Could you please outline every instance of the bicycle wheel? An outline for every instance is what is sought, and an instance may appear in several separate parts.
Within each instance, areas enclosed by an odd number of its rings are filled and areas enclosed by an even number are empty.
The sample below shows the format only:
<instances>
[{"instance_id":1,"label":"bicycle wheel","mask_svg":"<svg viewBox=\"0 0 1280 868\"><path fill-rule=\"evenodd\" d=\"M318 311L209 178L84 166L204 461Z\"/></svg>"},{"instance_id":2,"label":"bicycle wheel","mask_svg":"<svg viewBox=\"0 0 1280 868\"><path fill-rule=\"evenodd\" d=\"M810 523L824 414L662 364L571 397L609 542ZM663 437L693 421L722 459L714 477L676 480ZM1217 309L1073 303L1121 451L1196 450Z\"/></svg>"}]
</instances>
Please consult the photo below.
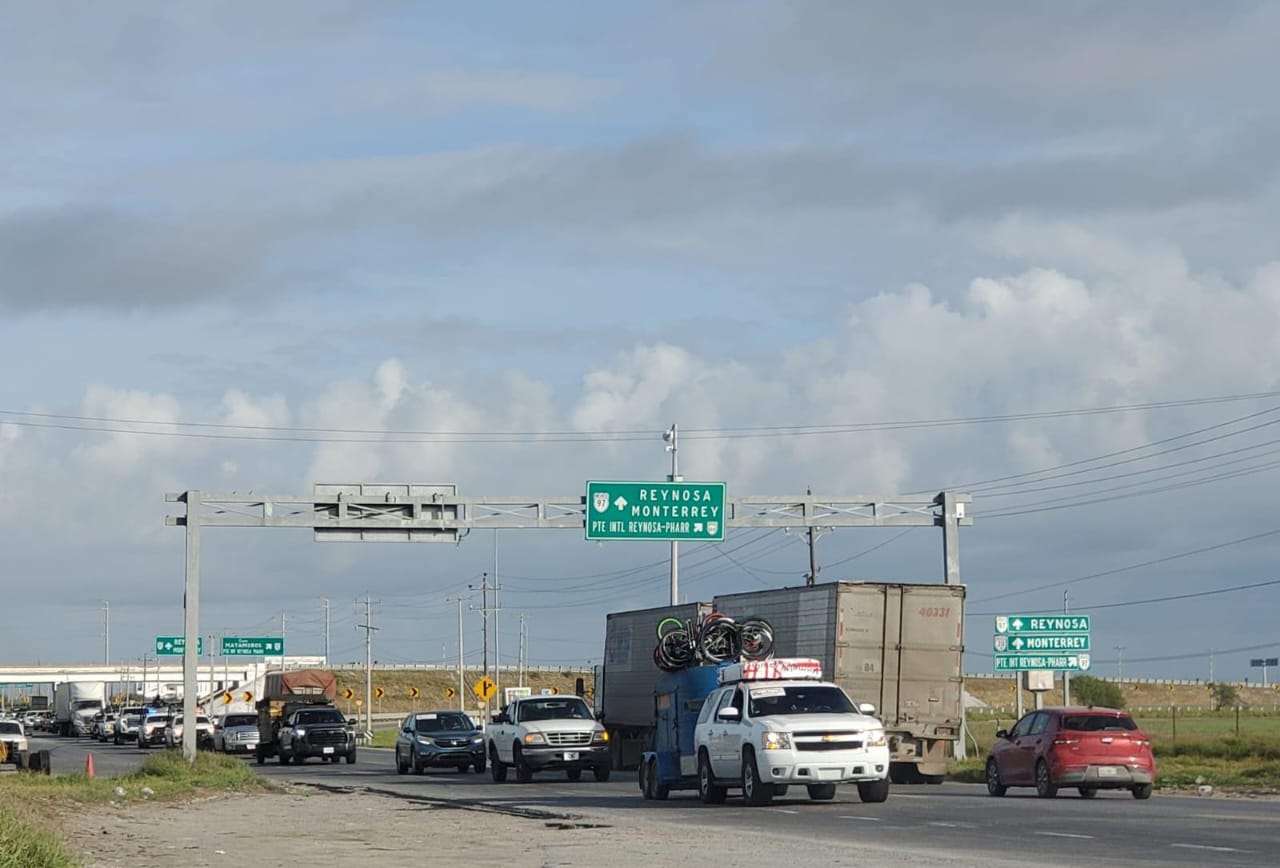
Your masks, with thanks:
<instances>
[{"instance_id":1,"label":"bicycle wheel","mask_svg":"<svg viewBox=\"0 0 1280 868\"><path fill-rule=\"evenodd\" d=\"M665 671L676 671L690 665L694 660L694 654L689 642L688 635L685 631L673 631L666 634L659 643L656 650L655 659L659 667Z\"/></svg>"},{"instance_id":2,"label":"bicycle wheel","mask_svg":"<svg viewBox=\"0 0 1280 868\"><path fill-rule=\"evenodd\" d=\"M698 655L704 662L715 664L738 659L742 651L742 643L737 628L732 619L722 618L704 626L698 637Z\"/></svg>"},{"instance_id":3,"label":"bicycle wheel","mask_svg":"<svg viewBox=\"0 0 1280 868\"><path fill-rule=\"evenodd\" d=\"M770 624L762 618L749 617L742 620L738 625L738 630L741 642L741 652L743 657L750 660L759 660L766 659L772 655L774 644L773 632Z\"/></svg>"}]
</instances>

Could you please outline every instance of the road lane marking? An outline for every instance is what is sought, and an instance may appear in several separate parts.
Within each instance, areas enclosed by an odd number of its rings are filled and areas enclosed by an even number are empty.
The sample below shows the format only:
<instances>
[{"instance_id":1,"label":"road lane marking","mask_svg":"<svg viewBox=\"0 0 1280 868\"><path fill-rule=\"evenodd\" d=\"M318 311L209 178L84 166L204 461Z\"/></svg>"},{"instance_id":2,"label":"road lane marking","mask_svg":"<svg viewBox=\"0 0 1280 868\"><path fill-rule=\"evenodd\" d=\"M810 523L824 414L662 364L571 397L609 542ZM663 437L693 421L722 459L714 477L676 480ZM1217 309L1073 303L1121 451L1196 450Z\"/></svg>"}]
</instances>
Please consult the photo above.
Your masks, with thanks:
<instances>
[{"instance_id":1,"label":"road lane marking","mask_svg":"<svg viewBox=\"0 0 1280 868\"><path fill-rule=\"evenodd\" d=\"M1226 852L1249 853L1254 852L1231 847L1180 843L1174 843L1169 846L1176 848L1190 849L1217 852Z\"/></svg>"},{"instance_id":2,"label":"road lane marking","mask_svg":"<svg viewBox=\"0 0 1280 868\"><path fill-rule=\"evenodd\" d=\"M1093 839L1095 836L1084 834L1065 833L1046 831L1040 831L1035 833L1036 835L1055 837L1078 839Z\"/></svg>"},{"instance_id":3,"label":"road lane marking","mask_svg":"<svg viewBox=\"0 0 1280 868\"><path fill-rule=\"evenodd\" d=\"M838 818L843 819L873 822L883 822L883 819L878 817L871 817L847 815L843 815Z\"/></svg>"},{"instance_id":4,"label":"road lane marking","mask_svg":"<svg viewBox=\"0 0 1280 868\"><path fill-rule=\"evenodd\" d=\"M798 811L785 809L774 809L774 812L779 813L794 815L799 813Z\"/></svg>"},{"instance_id":5,"label":"road lane marking","mask_svg":"<svg viewBox=\"0 0 1280 868\"><path fill-rule=\"evenodd\" d=\"M977 828L977 825L972 823L956 823L935 821L928 824L928 825L937 827L948 828Z\"/></svg>"}]
</instances>

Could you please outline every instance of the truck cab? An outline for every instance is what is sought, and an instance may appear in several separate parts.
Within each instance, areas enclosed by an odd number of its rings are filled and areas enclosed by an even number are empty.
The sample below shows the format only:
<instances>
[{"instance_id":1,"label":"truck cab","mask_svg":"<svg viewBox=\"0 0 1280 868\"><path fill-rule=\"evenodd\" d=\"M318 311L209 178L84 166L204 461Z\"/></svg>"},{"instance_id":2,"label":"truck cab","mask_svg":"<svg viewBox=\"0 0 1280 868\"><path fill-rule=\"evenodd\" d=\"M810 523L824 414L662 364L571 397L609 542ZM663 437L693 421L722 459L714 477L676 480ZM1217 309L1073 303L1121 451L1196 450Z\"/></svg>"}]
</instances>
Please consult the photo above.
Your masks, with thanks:
<instances>
[{"instance_id":1,"label":"truck cab","mask_svg":"<svg viewBox=\"0 0 1280 868\"><path fill-rule=\"evenodd\" d=\"M498 783L506 780L508 768L514 768L518 782L530 782L535 771L555 769L566 771L569 780L579 780L584 769L591 768L596 781L609 780L611 764L607 733L582 698L575 696L543 695L516 699L497 715L488 729L488 759L493 780Z\"/></svg>"},{"instance_id":2,"label":"truck cab","mask_svg":"<svg viewBox=\"0 0 1280 868\"><path fill-rule=\"evenodd\" d=\"M733 664L717 669L718 686L704 699L694 729L694 746L699 794L705 803L723 802L729 788L740 788L748 805L765 805L791 785L804 784L812 800L833 799L838 784L856 784L863 802L885 802L889 792L889 752L884 728L870 704L856 705L838 685L822 680L821 662L810 658L783 658Z\"/></svg>"}]
</instances>

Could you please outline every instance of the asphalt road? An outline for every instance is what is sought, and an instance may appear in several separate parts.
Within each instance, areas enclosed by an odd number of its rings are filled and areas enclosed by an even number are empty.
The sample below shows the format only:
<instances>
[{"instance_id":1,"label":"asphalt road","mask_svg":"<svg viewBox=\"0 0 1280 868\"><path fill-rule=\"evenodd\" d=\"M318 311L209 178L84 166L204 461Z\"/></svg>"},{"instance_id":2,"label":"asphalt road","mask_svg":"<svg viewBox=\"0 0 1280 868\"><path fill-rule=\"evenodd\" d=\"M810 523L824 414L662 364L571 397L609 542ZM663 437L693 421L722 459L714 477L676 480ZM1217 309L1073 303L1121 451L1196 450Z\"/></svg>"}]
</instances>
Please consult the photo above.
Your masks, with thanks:
<instances>
[{"instance_id":1,"label":"asphalt road","mask_svg":"<svg viewBox=\"0 0 1280 868\"><path fill-rule=\"evenodd\" d=\"M803 788L795 788L766 808L747 808L734 793L723 806L703 806L693 791L673 793L666 803L642 800L634 773L614 773L609 783L595 783L588 772L577 784L556 773L539 773L532 784L493 783L489 775L433 769L423 776L397 775L390 750L361 748L358 763L281 765L274 761L255 767L268 777L328 787L366 787L380 792L459 809L622 824L629 818L713 829L715 834L766 827L777 836L807 841L876 846L938 855L952 853L1000 861L1019 859L1034 865L1201 866L1273 866L1280 857L1280 800L1210 798L1156 794L1148 801L1136 801L1126 792L1102 793L1087 802L1068 790L1052 801L1038 799L1032 790L1012 790L1004 799L991 798L980 785L898 786L883 804L861 804L854 787L841 788L832 802L809 802ZM97 776L111 776L137 768L149 752L130 747L37 736L32 749L51 748L54 774L83 770L87 753L93 751Z\"/></svg>"}]
</instances>

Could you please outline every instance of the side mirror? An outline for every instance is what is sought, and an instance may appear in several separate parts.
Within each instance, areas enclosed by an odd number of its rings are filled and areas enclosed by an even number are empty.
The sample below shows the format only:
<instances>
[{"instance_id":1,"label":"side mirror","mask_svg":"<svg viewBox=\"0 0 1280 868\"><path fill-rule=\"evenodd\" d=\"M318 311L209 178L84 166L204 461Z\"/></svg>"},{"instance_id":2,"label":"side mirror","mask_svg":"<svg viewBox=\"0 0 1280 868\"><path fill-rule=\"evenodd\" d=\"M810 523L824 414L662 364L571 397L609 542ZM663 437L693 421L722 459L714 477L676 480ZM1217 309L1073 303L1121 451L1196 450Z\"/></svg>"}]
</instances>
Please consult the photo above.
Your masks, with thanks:
<instances>
[{"instance_id":1,"label":"side mirror","mask_svg":"<svg viewBox=\"0 0 1280 868\"><path fill-rule=\"evenodd\" d=\"M402 728L402 732L408 734L412 734L413 730L412 726L406 726Z\"/></svg>"},{"instance_id":2,"label":"side mirror","mask_svg":"<svg viewBox=\"0 0 1280 868\"><path fill-rule=\"evenodd\" d=\"M875 714L876 708L874 704L870 703L862 703L858 705L858 711L862 714L872 716Z\"/></svg>"},{"instance_id":3,"label":"side mirror","mask_svg":"<svg viewBox=\"0 0 1280 868\"><path fill-rule=\"evenodd\" d=\"M358 722L356 718L347 718L346 722L348 726L352 726L352 727L356 726Z\"/></svg>"},{"instance_id":4,"label":"side mirror","mask_svg":"<svg viewBox=\"0 0 1280 868\"><path fill-rule=\"evenodd\" d=\"M741 717L741 710L735 707L730 706L722 709L717 713L717 718L721 720L739 720Z\"/></svg>"},{"instance_id":5,"label":"side mirror","mask_svg":"<svg viewBox=\"0 0 1280 868\"><path fill-rule=\"evenodd\" d=\"M995 737L1001 739L1009 737L1009 732L1004 729L1000 729L995 732Z\"/></svg>"}]
</instances>

